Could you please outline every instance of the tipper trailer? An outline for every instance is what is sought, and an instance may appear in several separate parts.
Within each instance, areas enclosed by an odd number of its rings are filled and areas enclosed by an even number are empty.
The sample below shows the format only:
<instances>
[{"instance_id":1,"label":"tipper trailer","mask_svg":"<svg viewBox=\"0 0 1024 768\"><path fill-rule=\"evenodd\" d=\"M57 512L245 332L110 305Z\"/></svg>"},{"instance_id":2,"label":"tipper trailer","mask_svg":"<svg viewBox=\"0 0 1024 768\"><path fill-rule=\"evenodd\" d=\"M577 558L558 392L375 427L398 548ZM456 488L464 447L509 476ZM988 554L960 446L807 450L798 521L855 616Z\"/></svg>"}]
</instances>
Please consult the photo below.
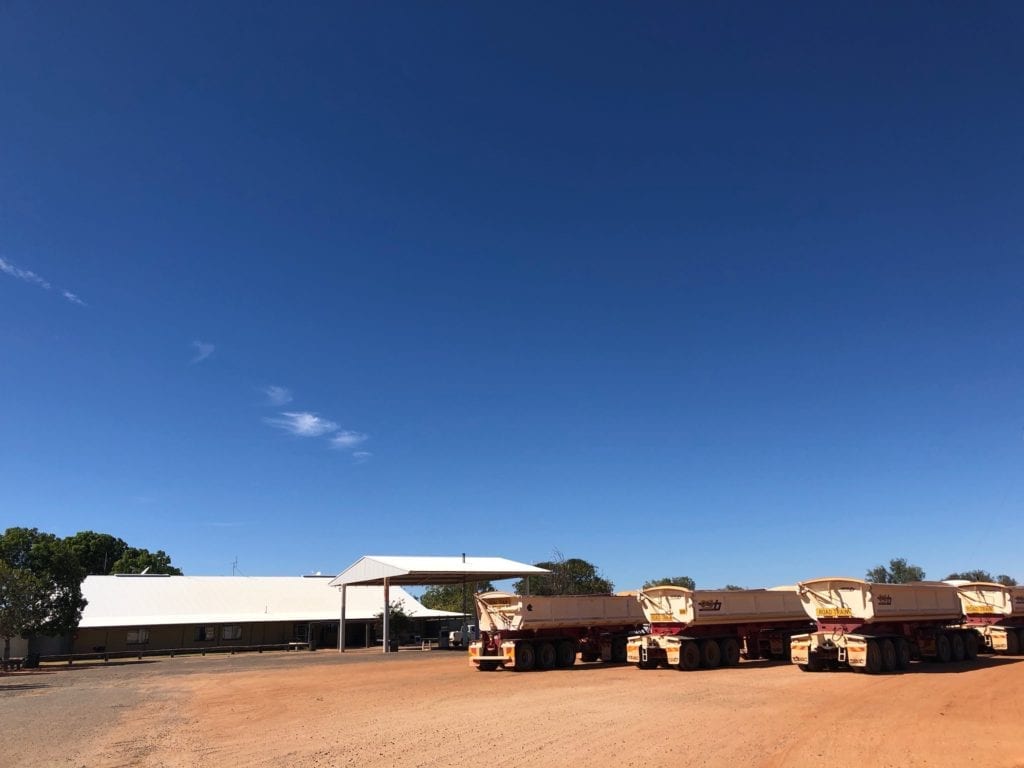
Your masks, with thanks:
<instances>
[{"instance_id":1,"label":"tipper trailer","mask_svg":"<svg viewBox=\"0 0 1024 768\"><path fill-rule=\"evenodd\" d=\"M735 590L692 590L675 586L658 586L642 590L636 595L650 626L650 634L629 637L626 657L641 668L648 669L663 665L690 671L702 666L708 668L737 665L742 655L748 658L784 657L788 650L790 635L808 630L811 625L792 586L767 589Z\"/></svg>"},{"instance_id":2,"label":"tipper trailer","mask_svg":"<svg viewBox=\"0 0 1024 768\"><path fill-rule=\"evenodd\" d=\"M797 593L806 612L816 623L816 631L794 636L791 640L791 661L805 671L817 671L829 668L851 667L855 670L877 673L906 669L912 658L928 658L943 662L976 658L979 645L975 631L962 628L961 602L956 588L941 582L920 582L901 584L884 584L843 577L828 577L797 583Z\"/></svg>"},{"instance_id":3,"label":"tipper trailer","mask_svg":"<svg viewBox=\"0 0 1024 768\"><path fill-rule=\"evenodd\" d=\"M469 662L482 671L493 671L500 667L517 671L543 670L574 666L578 653L582 661L626 662L626 638L642 628L644 616L635 598L630 596L602 595L521 596L503 592L489 592L475 595L479 618L480 639L469 646Z\"/></svg>"},{"instance_id":4,"label":"tipper trailer","mask_svg":"<svg viewBox=\"0 0 1024 768\"><path fill-rule=\"evenodd\" d=\"M998 583L955 581L948 581L958 592L964 617L963 626L976 632L985 651L1014 655L1024 650L1024 587L1009 587Z\"/></svg>"}]
</instances>

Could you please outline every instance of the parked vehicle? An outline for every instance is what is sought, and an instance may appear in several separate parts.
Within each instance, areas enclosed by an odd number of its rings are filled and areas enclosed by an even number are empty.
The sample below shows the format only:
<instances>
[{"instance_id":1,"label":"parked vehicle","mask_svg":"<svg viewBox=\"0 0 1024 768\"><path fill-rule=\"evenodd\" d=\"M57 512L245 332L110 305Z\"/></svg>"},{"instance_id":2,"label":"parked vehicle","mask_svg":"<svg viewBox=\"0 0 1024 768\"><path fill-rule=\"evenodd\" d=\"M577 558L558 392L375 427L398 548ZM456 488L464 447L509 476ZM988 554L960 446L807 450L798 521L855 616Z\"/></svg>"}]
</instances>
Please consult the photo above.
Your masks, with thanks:
<instances>
[{"instance_id":1,"label":"parked vehicle","mask_svg":"<svg viewBox=\"0 0 1024 768\"><path fill-rule=\"evenodd\" d=\"M644 670L664 666L687 670L737 665L741 657L752 658L786 657L790 636L812 628L793 586L764 589L734 590L695 590L668 585L646 588L637 594L650 627L650 634L629 637L627 652L628 660Z\"/></svg>"},{"instance_id":2,"label":"parked vehicle","mask_svg":"<svg viewBox=\"0 0 1024 768\"><path fill-rule=\"evenodd\" d=\"M475 596L480 618L480 640L469 645L470 663L482 671L492 671L501 668L523 671L570 667L576 663L578 653L582 661L626 662L626 639L642 627L645 618L635 597L620 595L522 596L501 592L490 592Z\"/></svg>"}]
</instances>

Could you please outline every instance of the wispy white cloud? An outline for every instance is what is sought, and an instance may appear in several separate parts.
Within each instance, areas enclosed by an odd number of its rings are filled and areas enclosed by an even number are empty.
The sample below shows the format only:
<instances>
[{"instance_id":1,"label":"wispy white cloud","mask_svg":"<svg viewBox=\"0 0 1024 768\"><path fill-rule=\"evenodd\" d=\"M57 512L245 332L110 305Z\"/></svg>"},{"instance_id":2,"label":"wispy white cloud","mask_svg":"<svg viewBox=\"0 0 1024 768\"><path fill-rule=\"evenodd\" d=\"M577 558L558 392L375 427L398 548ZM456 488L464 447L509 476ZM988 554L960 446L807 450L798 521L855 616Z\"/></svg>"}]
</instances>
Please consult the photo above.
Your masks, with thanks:
<instances>
[{"instance_id":1,"label":"wispy white cloud","mask_svg":"<svg viewBox=\"0 0 1024 768\"><path fill-rule=\"evenodd\" d=\"M370 452L366 451L356 451L352 453L354 463L361 464L367 462L374 455Z\"/></svg>"},{"instance_id":2,"label":"wispy white cloud","mask_svg":"<svg viewBox=\"0 0 1024 768\"><path fill-rule=\"evenodd\" d=\"M292 401L293 397L291 391L285 387L271 385L263 389L269 405L278 406L284 405Z\"/></svg>"},{"instance_id":3,"label":"wispy white cloud","mask_svg":"<svg viewBox=\"0 0 1024 768\"><path fill-rule=\"evenodd\" d=\"M62 290L62 296L69 301L80 306L86 306L86 303L82 300L74 293L65 289L66 290Z\"/></svg>"},{"instance_id":4,"label":"wispy white cloud","mask_svg":"<svg viewBox=\"0 0 1024 768\"><path fill-rule=\"evenodd\" d=\"M351 449L367 440L368 436L365 434L349 430L342 430L334 434L330 439L331 445L336 448L343 449Z\"/></svg>"},{"instance_id":5,"label":"wispy white cloud","mask_svg":"<svg viewBox=\"0 0 1024 768\"><path fill-rule=\"evenodd\" d=\"M339 427L336 423L322 418L312 412L282 412L279 417L269 417L263 420L268 424L282 429L292 434L305 437L316 437L336 431Z\"/></svg>"},{"instance_id":6,"label":"wispy white cloud","mask_svg":"<svg viewBox=\"0 0 1024 768\"><path fill-rule=\"evenodd\" d=\"M38 287L48 291L53 290L53 285L47 280L33 271L18 267L5 258L0 257L0 272L24 282ZM59 289L62 297L72 303L82 306L86 306L85 302L74 293L66 289Z\"/></svg>"},{"instance_id":7,"label":"wispy white cloud","mask_svg":"<svg viewBox=\"0 0 1024 768\"><path fill-rule=\"evenodd\" d=\"M214 344L197 340L192 342L192 346L196 351L195 356L191 359L190 364L197 364L209 358L214 352L216 348Z\"/></svg>"},{"instance_id":8,"label":"wispy white cloud","mask_svg":"<svg viewBox=\"0 0 1024 768\"><path fill-rule=\"evenodd\" d=\"M10 276L28 283L36 285L44 289L49 290L52 288L51 284L43 278L30 270L18 268L13 264L0 256L0 271Z\"/></svg>"}]
</instances>

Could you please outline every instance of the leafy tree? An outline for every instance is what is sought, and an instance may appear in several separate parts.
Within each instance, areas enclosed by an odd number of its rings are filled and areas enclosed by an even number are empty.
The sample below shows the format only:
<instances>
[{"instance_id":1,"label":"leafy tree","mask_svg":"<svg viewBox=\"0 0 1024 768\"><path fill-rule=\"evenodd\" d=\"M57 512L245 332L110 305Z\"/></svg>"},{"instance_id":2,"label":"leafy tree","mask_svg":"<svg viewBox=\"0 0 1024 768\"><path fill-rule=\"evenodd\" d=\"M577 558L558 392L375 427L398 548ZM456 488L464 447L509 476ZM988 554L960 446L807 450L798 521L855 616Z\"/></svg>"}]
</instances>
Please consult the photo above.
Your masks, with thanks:
<instances>
[{"instance_id":1,"label":"leafy tree","mask_svg":"<svg viewBox=\"0 0 1024 768\"><path fill-rule=\"evenodd\" d=\"M47 594L43 581L25 569L15 568L0 560L0 635L4 642L2 659L10 659L10 644L11 638L29 634L44 620Z\"/></svg>"},{"instance_id":2,"label":"leafy tree","mask_svg":"<svg viewBox=\"0 0 1024 768\"><path fill-rule=\"evenodd\" d=\"M945 578L948 580L962 580L976 582L998 583L1007 586L1017 586L1017 580L1005 574L1000 574L994 578L990 572L980 569L956 573L952 573Z\"/></svg>"},{"instance_id":3,"label":"leafy tree","mask_svg":"<svg viewBox=\"0 0 1024 768\"><path fill-rule=\"evenodd\" d=\"M741 591L746 588L732 584L726 584L724 588L725 590L734 591Z\"/></svg>"},{"instance_id":4,"label":"leafy tree","mask_svg":"<svg viewBox=\"0 0 1024 768\"><path fill-rule=\"evenodd\" d=\"M890 559L889 567L879 565L867 571L865 578L869 582L894 584L921 581L925 580L925 572L919 566L908 564L905 558Z\"/></svg>"},{"instance_id":5,"label":"leafy tree","mask_svg":"<svg viewBox=\"0 0 1024 768\"><path fill-rule=\"evenodd\" d=\"M431 586L426 589L420 599L420 603L425 607L430 609L457 612L463 612L465 608L466 613L474 613L475 603L472 597L474 593L485 592L494 590L493 584L489 581L468 582L464 585L460 584ZM463 599L465 594L465 604Z\"/></svg>"},{"instance_id":6,"label":"leafy tree","mask_svg":"<svg viewBox=\"0 0 1024 768\"><path fill-rule=\"evenodd\" d=\"M87 575L106 575L111 573L114 566L125 553L128 548L126 541L108 534L91 531L81 531L66 539L69 544L76 554L80 563L85 568Z\"/></svg>"},{"instance_id":7,"label":"leafy tree","mask_svg":"<svg viewBox=\"0 0 1024 768\"><path fill-rule=\"evenodd\" d=\"M593 564L578 558L565 559L560 552L556 551L554 561L535 563L537 567L548 569L551 574L541 574L517 581L513 587L516 594L552 595L575 594L605 594L613 591L613 583L599 575L597 568Z\"/></svg>"},{"instance_id":8,"label":"leafy tree","mask_svg":"<svg viewBox=\"0 0 1024 768\"><path fill-rule=\"evenodd\" d=\"M390 603L388 616L389 628L388 626L389 633L392 637L396 637L407 634L411 631L412 625L412 620L405 612L403 604L399 601L395 600ZM379 622L383 623L383 611L374 616Z\"/></svg>"},{"instance_id":9,"label":"leafy tree","mask_svg":"<svg viewBox=\"0 0 1024 768\"><path fill-rule=\"evenodd\" d=\"M144 572L158 574L182 575L182 571L171 564L171 558L162 550L151 552L143 548L127 547L123 554L112 566L111 573L136 574Z\"/></svg>"},{"instance_id":10,"label":"leafy tree","mask_svg":"<svg viewBox=\"0 0 1024 768\"><path fill-rule=\"evenodd\" d=\"M683 587L687 589L694 590L696 587L695 580L688 576L679 576L675 577L666 577L658 579L646 581L643 585L643 589L659 586L674 586Z\"/></svg>"},{"instance_id":11,"label":"leafy tree","mask_svg":"<svg viewBox=\"0 0 1024 768\"><path fill-rule=\"evenodd\" d=\"M28 593L35 596L35 607L26 612L21 609L13 612L22 617L20 634L40 634L57 635L69 633L77 627L85 602L81 592L81 584L85 574L74 551L66 541L34 528L11 527L0 536L0 561L10 571L19 572L7 578L12 595Z\"/></svg>"}]
</instances>

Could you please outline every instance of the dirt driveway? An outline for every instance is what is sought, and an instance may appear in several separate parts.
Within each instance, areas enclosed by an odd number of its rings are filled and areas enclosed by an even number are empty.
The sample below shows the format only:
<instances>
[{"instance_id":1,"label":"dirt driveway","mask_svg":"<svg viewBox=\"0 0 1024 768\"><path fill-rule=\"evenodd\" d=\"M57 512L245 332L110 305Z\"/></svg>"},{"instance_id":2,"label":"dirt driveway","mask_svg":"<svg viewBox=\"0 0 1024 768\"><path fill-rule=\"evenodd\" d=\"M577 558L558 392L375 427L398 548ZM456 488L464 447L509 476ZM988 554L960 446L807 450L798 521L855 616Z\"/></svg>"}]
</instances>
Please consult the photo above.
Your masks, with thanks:
<instances>
[{"instance_id":1,"label":"dirt driveway","mask_svg":"<svg viewBox=\"0 0 1024 768\"><path fill-rule=\"evenodd\" d=\"M482 764L492 768L519 766L792 766L831 765L1024 768L1024 659L981 659L977 666L915 664L907 674L875 677L851 673L806 674L789 665L751 662L736 668L691 672L588 665L540 673L476 673L459 653L344 654L323 651L311 654L272 654L225 657L182 657L145 663L50 669L0 678L0 755L4 766L402 766L407 768Z\"/></svg>"}]
</instances>

